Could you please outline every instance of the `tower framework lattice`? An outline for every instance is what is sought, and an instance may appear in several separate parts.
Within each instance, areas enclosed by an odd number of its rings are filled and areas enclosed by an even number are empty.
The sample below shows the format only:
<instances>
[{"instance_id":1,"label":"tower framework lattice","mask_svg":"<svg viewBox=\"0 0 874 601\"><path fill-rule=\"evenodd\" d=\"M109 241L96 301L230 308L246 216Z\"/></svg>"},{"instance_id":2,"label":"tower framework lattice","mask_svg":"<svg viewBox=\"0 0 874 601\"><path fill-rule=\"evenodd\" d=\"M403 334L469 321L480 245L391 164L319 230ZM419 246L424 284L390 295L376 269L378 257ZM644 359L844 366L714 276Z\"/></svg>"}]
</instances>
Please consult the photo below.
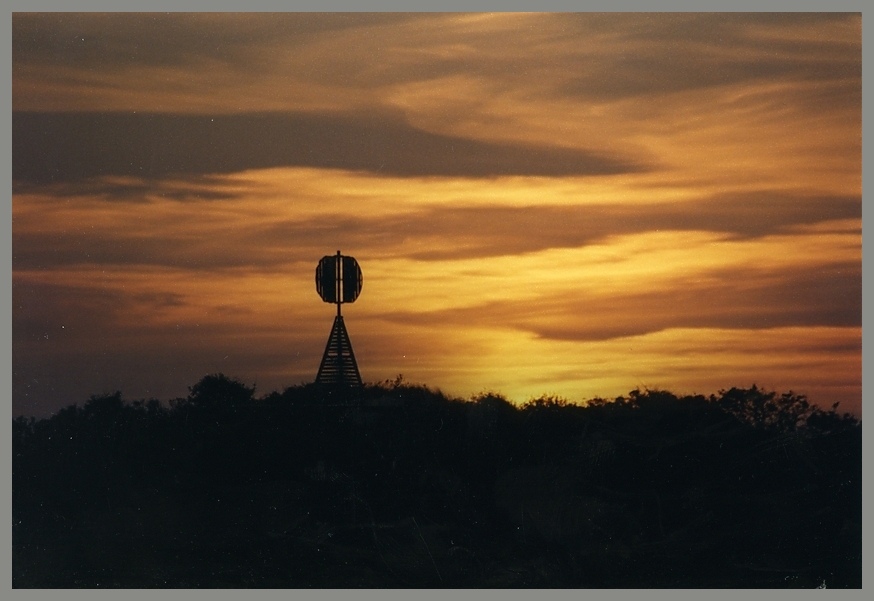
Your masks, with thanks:
<instances>
[{"instance_id":1,"label":"tower framework lattice","mask_svg":"<svg viewBox=\"0 0 874 601\"><path fill-rule=\"evenodd\" d=\"M352 387L362 387L362 381L349 337L345 327L342 315L336 315L316 378L316 384L337 385L344 385Z\"/></svg>"}]
</instances>

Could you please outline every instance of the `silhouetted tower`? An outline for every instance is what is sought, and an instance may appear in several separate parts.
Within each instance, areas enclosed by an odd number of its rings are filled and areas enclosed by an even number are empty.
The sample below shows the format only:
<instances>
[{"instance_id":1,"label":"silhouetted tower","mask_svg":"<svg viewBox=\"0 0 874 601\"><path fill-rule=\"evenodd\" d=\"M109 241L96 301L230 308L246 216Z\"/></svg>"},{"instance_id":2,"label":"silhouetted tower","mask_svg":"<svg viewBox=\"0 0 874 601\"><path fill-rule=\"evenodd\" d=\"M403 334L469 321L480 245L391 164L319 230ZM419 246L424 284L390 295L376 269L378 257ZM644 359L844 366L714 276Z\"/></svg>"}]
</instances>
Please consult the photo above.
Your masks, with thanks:
<instances>
[{"instance_id":1,"label":"silhouetted tower","mask_svg":"<svg viewBox=\"0 0 874 601\"><path fill-rule=\"evenodd\" d=\"M356 260L350 256L343 256L338 249L336 256L323 256L316 269L316 288L323 301L337 304L337 313L316 378L316 384L344 385L351 387L361 387L362 382L351 344L341 313L341 304L354 302L360 293L362 286L362 273Z\"/></svg>"}]
</instances>

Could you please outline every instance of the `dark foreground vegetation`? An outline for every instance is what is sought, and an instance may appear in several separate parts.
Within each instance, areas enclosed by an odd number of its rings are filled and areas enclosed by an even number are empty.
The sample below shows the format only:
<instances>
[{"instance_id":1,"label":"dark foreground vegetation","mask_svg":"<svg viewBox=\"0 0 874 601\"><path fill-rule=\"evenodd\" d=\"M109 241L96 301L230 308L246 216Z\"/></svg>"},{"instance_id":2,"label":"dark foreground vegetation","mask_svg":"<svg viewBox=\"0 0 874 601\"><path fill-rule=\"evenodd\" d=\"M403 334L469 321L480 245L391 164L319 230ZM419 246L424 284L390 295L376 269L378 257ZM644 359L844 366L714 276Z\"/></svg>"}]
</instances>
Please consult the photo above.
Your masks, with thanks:
<instances>
[{"instance_id":1,"label":"dark foreground vegetation","mask_svg":"<svg viewBox=\"0 0 874 601\"><path fill-rule=\"evenodd\" d=\"M96 397L39 421L21 417L13 420L13 586L17 588L88 587L162 588L537 587L637 588L642 587L862 587L861 423L850 416L815 408L802 396L735 388L712 396L678 397L665 391L636 391L615 400L592 400L584 407L546 396L517 408L496 393L464 401L400 381L369 386L353 394L306 385L256 398L254 389L220 374L203 378L186 397L165 405L155 400L128 402L119 394Z\"/></svg>"}]
</instances>

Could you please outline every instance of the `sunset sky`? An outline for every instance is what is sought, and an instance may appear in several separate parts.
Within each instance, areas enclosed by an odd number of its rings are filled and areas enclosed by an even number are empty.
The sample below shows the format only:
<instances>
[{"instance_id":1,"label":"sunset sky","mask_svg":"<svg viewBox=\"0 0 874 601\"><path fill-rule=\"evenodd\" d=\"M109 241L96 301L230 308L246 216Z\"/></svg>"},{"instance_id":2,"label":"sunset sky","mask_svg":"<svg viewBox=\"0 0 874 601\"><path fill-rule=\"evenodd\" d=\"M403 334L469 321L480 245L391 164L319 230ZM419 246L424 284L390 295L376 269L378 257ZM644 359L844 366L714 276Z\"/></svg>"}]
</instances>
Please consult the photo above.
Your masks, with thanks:
<instances>
[{"instance_id":1,"label":"sunset sky","mask_svg":"<svg viewBox=\"0 0 874 601\"><path fill-rule=\"evenodd\" d=\"M735 386L793 392L862 415L862 19L860 14L328 13L239 14L15 13L12 18L12 415L45 415L95 394L120 390L127 399L180 397L205 374L221 372L255 387L258 395L314 380L336 311L315 293L314 272L320 257L341 251L356 258L364 274L361 297L342 311L365 383L402 377L462 397L493 390L518 403L549 393L577 401L628 394L634 388L708 394Z\"/></svg>"}]
</instances>

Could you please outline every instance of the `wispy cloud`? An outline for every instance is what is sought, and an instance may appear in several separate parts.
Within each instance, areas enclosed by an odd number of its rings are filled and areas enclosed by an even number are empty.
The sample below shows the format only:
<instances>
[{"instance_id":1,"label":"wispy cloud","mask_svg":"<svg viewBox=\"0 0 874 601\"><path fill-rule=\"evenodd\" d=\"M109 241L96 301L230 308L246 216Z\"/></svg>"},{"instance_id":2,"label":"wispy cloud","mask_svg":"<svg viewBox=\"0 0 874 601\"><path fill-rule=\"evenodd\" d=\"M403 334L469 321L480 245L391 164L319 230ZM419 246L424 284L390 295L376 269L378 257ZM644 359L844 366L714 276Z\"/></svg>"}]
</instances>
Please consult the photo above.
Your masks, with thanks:
<instances>
[{"instance_id":1,"label":"wispy cloud","mask_svg":"<svg viewBox=\"0 0 874 601\"><path fill-rule=\"evenodd\" d=\"M453 324L457 327L516 328L550 340L595 341L645 335L665 330L686 328L760 330L798 326L819 327L861 327L861 274L857 263L839 263L786 270L731 268L697 273L668 285L659 284L655 290L645 282L640 282L640 290L607 291L586 286L550 294L536 294L524 299L476 302L476 292L471 294L472 305L424 312L396 312L384 314L381 318L406 323ZM476 281L470 281L470 288L476 291Z\"/></svg>"},{"instance_id":2,"label":"wispy cloud","mask_svg":"<svg viewBox=\"0 0 874 601\"><path fill-rule=\"evenodd\" d=\"M51 196L18 201L18 225L13 233L14 263L19 270L81 264L110 265L159 265L203 270L246 267L261 269L317 255L327 240L343 241L348 247L362 249L379 256L407 256L424 262L515 255L557 248L577 248L619 237L652 232L710 232L730 239L759 238L774 234L792 234L798 226L861 219L861 198L767 191L731 193L674 202L558 205L530 203L523 195L518 204L490 204L489 190L491 186L511 187L499 181L483 184L466 198L473 204L442 204L384 214L369 209L379 198L341 197L305 212L292 200L280 211L266 205L258 219L257 187L230 180L195 180L187 186L179 180L164 185L133 179L121 180L95 180L82 184L77 201L69 184L55 202ZM119 199L136 200L133 206L101 207L101 200L114 204ZM93 220L99 210L102 220Z\"/></svg>"},{"instance_id":3,"label":"wispy cloud","mask_svg":"<svg viewBox=\"0 0 874 601\"><path fill-rule=\"evenodd\" d=\"M611 395L649 384L702 392L755 382L835 397L861 412L861 15L842 13L513 13L355 14L15 13L12 21L13 229L13 396L16 409L51 408L109 387L135 395L180 395L205 372L222 371L273 388L312 377L331 321L311 283L317 258L340 249L360 259L366 284L348 322L366 381L404 376L463 394L490 386L523 401L526 394Z\"/></svg>"}]
</instances>

